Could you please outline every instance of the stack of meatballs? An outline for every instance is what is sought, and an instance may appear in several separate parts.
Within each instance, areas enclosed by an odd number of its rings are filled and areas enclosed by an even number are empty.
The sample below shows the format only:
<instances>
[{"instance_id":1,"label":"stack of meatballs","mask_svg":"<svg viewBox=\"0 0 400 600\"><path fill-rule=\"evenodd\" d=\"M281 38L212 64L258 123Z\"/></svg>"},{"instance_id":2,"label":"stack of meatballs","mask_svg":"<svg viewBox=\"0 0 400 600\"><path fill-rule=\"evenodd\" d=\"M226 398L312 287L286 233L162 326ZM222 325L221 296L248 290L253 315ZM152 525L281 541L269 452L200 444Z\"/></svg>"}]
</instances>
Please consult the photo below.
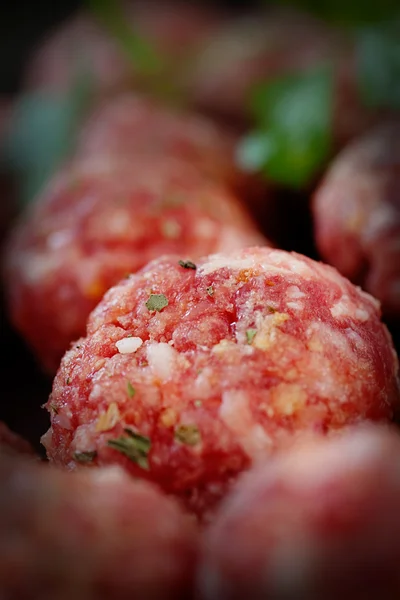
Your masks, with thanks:
<instances>
[{"instance_id":1,"label":"stack of meatballs","mask_svg":"<svg viewBox=\"0 0 400 600\"><path fill-rule=\"evenodd\" d=\"M94 101L82 121L73 149L29 205L12 220L2 211L2 281L8 320L52 391L34 398L35 409L48 415L48 431L32 430L31 441L40 437L44 453L0 421L0 599L5 600L159 600L180 598L198 600L393 600L400 597L400 437L396 421L400 405L399 364L392 336L400 321L400 120L365 107L356 92L354 47L317 19L292 9L274 8L234 15L206 4L132 1L124 4L125 18L165 57L173 83L186 102L184 109L156 98L109 32L92 14L81 12L49 35L27 64L22 89L64 94L72 83L77 58L84 55L94 82ZM300 206L312 223L315 253L307 255L295 244L282 245L274 216L285 213L285 197L274 182L243 170L237 163L237 140L252 126L246 104L253 85L286 73L302 72L330 60L335 67L333 157ZM0 136L14 108L0 104ZM18 398L21 413L28 398ZM287 212L280 228L293 217Z\"/></svg>"}]
</instances>

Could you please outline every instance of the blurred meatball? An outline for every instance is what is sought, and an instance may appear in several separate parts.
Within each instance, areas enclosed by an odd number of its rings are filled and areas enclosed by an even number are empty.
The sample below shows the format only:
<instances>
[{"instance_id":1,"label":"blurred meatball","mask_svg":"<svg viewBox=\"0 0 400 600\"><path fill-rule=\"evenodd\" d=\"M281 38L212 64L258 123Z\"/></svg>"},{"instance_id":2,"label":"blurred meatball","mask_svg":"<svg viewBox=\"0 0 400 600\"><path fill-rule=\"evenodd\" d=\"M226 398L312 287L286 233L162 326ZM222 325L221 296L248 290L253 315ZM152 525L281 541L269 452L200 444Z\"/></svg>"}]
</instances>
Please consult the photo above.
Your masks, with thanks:
<instances>
[{"instance_id":1,"label":"blurred meatball","mask_svg":"<svg viewBox=\"0 0 400 600\"><path fill-rule=\"evenodd\" d=\"M117 40L90 14L82 11L50 33L38 48L27 67L25 77L25 87L33 89L41 88L54 91L63 91L73 84L79 64L88 68L97 91L102 95L143 83L140 74ZM168 1L150 2L142 0L124 2L124 10L127 21L132 27L133 31L154 46L156 50L172 72L171 77L179 68L180 63L186 61L205 35L218 23L221 17L209 7L182 1Z\"/></svg>"},{"instance_id":2,"label":"blurred meatball","mask_svg":"<svg viewBox=\"0 0 400 600\"><path fill-rule=\"evenodd\" d=\"M134 161L103 157L78 161L67 167L49 183L44 191L23 216L11 235L5 250L5 288L11 320L34 350L39 360L51 374L57 369L61 357L71 342L84 334L87 317L107 289L154 258L166 253L179 253L183 259L221 250L227 250L265 242L238 201L224 187L210 181L187 163L161 156L147 156Z\"/></svg>"},{"instance_id":3,"label":"blurred meatball","mask_svg":"<svg viewBox=\"0 0 400 600\"><path fill-rule=\"evenodd\" d=\"M314 196L313 205L315 236L319 250L324 259L335 266L346 276L361 284L382 302L384 314L400 319L400 121L392 121L378 126L346 147L332 163Z\"/></svg>"},{"instance_id":4,"label":"blurred meatball","mask_svg":"<svg viewBox=\"0 0 400 600\"><path fill-rule=\"evenodd\" d=\"M96 452L95 465L120 464L135 477L150 478L204 519L210 518L213 508L239 473L307 431L322 435L363 419L388 420L399 402L398 365L389 334L380 321L377 302L329 267L301 256L267 248L252 248L230 253L218 254L193 262L179 261L179 256L156 260L109 291L88 319L87 337L79 340L63 358L47 407L51 414L52 426L43 439L49 458L58 465L75 468L75 452Z\"/></svg>"},{"instance_id":5,"label":"blurred meatball","mask_svg":"<svg viewBox=\"0 0 400 600\"><path fill-rule=\"evenodd\" d=\"M74 473L62 473L42 465L34 465L0 456L0 586L2 598L9 600L23 598L27 600L65 600L73 598L89 600L126 600L130 598L145 600L188 598L195 558L196 531L191 520L182 514L176 505L148 483L134 481L117 467ZM80 456L81 461L87 460L86 456Z\"/></svg>"},{"instance_id":6,"label":"blurred meatball","mask_svg":"<svg viewBox=\"0 0 400 600\"><path fill-rule=\"evenodd\" d=\"M235 163L235 147L237 140L235 135L211 121L201 116L171 109L135 94L126 93L106 102L92 114L82 131L77 144L76 152L78 157L109 156L136 158L139 154L151 156L164 155L189 162L207 176L224 183L249 201L265 196L266 186L240 170Z\"/></svg>"},{"instance_id":7,"label":"blurred meatball","mask_svg":"<svg viewBox=\"0 0 400 600\"><path fill-rule=\"evenodd\" d=\"M265 83L283 75L302 72L333 62L335 74L334 113L333 131L336 143L340 144L365 128L372 118L367 109L363 107L357 92L353 51L348 40L329 28L325 23L294 9L274 7L260 13L252 13L232 19L210 35L194 62L189 65L186 82L187 92L196 106L238 123L248 123L250 102L252 91L257 84Z\"/></svg>"},{"instance_id":8,"label":"blurred meatball","mask_svg":"<svg viewBox=\"0 0 400 600\"><path fill-rule=\"evenodd\" d=\"M400 500L400 440L398 432L372 426L348 432L330 440L309 442L278 456L266 465L244 475L220 511L205 538L198 582L204 600L238 600L243 598L285 600L335 600L339 598L359 600L392 600L400 596L400 576L398 566L400 551L400 520L398 508Z\"/></svg>"}]
</instances>

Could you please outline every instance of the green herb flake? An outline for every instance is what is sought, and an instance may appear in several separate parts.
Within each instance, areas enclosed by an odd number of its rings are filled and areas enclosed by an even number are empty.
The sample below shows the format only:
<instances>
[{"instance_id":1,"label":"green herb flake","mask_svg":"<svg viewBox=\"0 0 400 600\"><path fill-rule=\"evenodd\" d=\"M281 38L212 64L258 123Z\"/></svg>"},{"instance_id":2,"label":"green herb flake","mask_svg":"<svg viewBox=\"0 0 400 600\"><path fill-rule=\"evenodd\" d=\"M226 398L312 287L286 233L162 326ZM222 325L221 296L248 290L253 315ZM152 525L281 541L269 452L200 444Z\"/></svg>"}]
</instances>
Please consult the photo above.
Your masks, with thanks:
<instances>
[{"instance_id":1,"label":"green herb flake","mask_svg":"<svg viewBox=\"0 0 400 600\"><path fill-rule=\"evenodd\" d=\"M213 286L209 286L206 288L207 294L211 297L215 296L214 295L214 290Z\"/></svg>"},{"instance_id":2,"label":"green herb flake","mask_svg":"<svg viewBox=\"0 0 400 600\"><path fill-rule=\"evenodd\" d=\"M146 303L146 306L149 311L160 311L167 306L168 306L168 300L164 294L150 294L150 296Z\"/></svg>"},{"instance_id":3,"label":"green herb flake","mask_svg":"<svg viewBox=\"0 0 400 600\"><path fill-rule=\"evenodd\" d=\"M180 266L186 269L191 269L196 270L197 268L197 267L193 262L189 261L188 261L179 260L178 263Z\"/></svg>"},{"instance_id":4,"label":"green herb flake","mask_svg":"<svg viewBox=\"0 0 400 600\"><path fill-rule=\"evenodd\" d=\"M70 385L71 383L71 379L72 378L68 377L66 379L66 385Z\"/></svg>"},{"instance_id":5,"label":"green herb flake","mask_svg":"<svg viewBox=\"0 0 400 600\"><path fill-rule=\"evenodd\" d=\"M50 408L54 413L55 414L57 415L59 411L58 410L57 406L54 404L50 404Z\"/></svg>"},{"instance_id":6,"label":"green herb flake","mask_svg":"<svg viewBox=\"0 0 400 600\"><path fill-rule=\"evenodd\" d=\"M97 451L93 451L75 452L73 455L74 460L81 463L88 463L93 461L97 456Z\"/></svg>"},{"instance_id":7,"label":"green herb flake","mask_svg":"<svg viewBox=\"0 0 400 600\"><path fill-rule=\"evenodd\" d=\"M198 399L194 401L194 406L197 408L201 408L203 406L203 402L200 400Z\"/></svg>"},{"instance_id":8,"label":"green herb flake","mask_svg":"<svg viewBox=\"0 0 400 600\"><path fill-rule=\"evenodd\" d=\"M201 442L201 435L199 430L197 426L193 424L188 424L186 425L181 425L176 428L175 433L175 439L181 443L191 446L194 446Z\"/></svg>"},{"instance_id":9,"label":"green herb flake","mask_svg":"<svg viewBox=\"0 0 400 600\"><path fill-rule=\"evenodd\" d=\"M127 391L129 398L133 398L136 393L136 391L131 382L129 380L127 383Z\"/></svg>"},{"instance_id":10,"label":"green herb flake","mask_svg":"<svg viewBox=\"0 0 400 600\"><path fill-rule=\"evenodd\" d=\"M250 344L251 344L254 338L257 333L257 329L251 328L246 330L246 335L247 343Z\"/></svg>"},{"instance_id":11,"label":"green herb flake","mask_svg":"<svg viewBox=\"0 0 400 600\"><path fill-rule=\"evenodd\" d=\"M126 456L144 470L149 470L148 454L149 454L151 446L151 440L147 437L139 434L128 428L124 428L124 432L128 435L122 436L116 439L111 439L107 441L108 446L118 451Z\"/></svg>"},{"instance_id":12,"label":"green herb flake","mask_svg":"<svg viewBox=\"0 0 400 600\"><path fill-rule=\"evenodd\" d=\"M273 306L269 305L267 305L267 310L268 308L269 313L273 314L277 312L277 308L276 310Z\"/></svg>"}]
</instances>

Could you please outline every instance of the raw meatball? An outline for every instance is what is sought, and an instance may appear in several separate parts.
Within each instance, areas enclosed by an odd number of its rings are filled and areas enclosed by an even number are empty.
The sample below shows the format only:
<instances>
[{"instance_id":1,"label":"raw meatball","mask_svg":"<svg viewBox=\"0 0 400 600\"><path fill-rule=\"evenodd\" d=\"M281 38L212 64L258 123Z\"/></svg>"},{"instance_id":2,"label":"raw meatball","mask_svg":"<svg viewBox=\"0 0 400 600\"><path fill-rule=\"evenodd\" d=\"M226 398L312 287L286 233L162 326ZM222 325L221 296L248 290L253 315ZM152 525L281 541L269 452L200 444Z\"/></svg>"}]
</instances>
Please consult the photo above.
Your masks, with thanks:
<instances>
[{"instance_id":1,"label":"raw meatball","mask_svg":"<svg viewBox=\"0 0 400 600\"><path fill-rule=\"evenodd\" d=\"M15 455L23 455L32 457L36 457L33 449L29 443L17 434L13 432L8 428L6 424L0 421L0 455L8 454Z\"/></svg>"},{"instance_id":2,"label":"raw meatball","mask_svg":"<svg viewBox=\"0 0 400 600\"><path fill-rule=\"evenodd\" d=\"M132 94L126 93L104 103L91 117L83 129L76 150L78 157L97 156L124 156L135 158L140 154L153 156L164 155L188 161L207 176L225 183L235 191L248 198L252 196L264 196L266 186L239 170L235 163L235 151L236 137L210 120L197 115L167 109L151 100Z\"/></svg>"},{"instance_id":3,"label":"raw meatball","mask_svg":"<svg viewBox=\"0 0 400 600\"><path fill-rule=\"evenodd\" d=\"M339 598L359 600L392 600L400 596L400 575L398 567L400 552L400 468L400 438L398 432L371 426L346 433L330 440L309 442L280 455L265 465L243 476L221 510L206 536L198 576L203 600L238 600L242 598L284 600L335 600Z\"/></svg>"},{"instance_id":4,"label":"raw meatball","mask_svg":"<svg viewBox=\"0 0 400 600\"><path fill-rule=\"evenodd\" d=\"M382 124L349 145L334 161L316 192L313 201L314 224L316 241L322 256L346 276L360 284L382 302L384 313L397 319L400 315L400 120Z\"/></svg>"},{"instance_id":5,"label":"raw meatball","mask_svg":"<svg viewBox=\"0 0 400 600\"><path fill-rule=\"evenodd\" d=\"M64 91L74 83L80 64L89 69L96 91L101 95L107 94L139 84L145 84L138 71L117 40L91 15L82 11L51 33L38 48L27 68L25 76L25 86L32 89L42 88L52 91ZM194 5L186 2L172 1L150 2L143 0L138 2L126 2L124 8L128 24L132 24L133 30L152 45L172 72L171 77L175 77L180 64L187 60L203 38L222 18L209 7Z\"/></svg>"},{"instance_id":6,"label":"raw meatball","mask_svg":"<svg viewBox=\"0 0 400 600\"><path fill-rule=\"evenodd\" d=\"M195 559L196 532L192 520L181 512L172 499L167 498L149 484L132 480L118 466L75 473L60 472L44 465L35 465L0 457L0 583L1 595L3 599L46 600L126 600L130 598L145 600L188 598ZM84 461L87 457L81 455L80 460Z\"/></svg>"},{"instance_id":7,"label":"raw meatball","mask_svg":"<svg viewBox=\"0 0 400 600\"><path fill-rule=\"evenodd\" d=\"M398 365L389 334L380 320L378 303L331 268L302 256L268 248L251 248L227 254L216 254L198 261L196 267L175 257L161 257L108 292L89 318L86 338L80 339L63 358L47 407L51 413L52 426L43 439L49 458L58 465L75 468L74 452L97 451L95 464L121 463L133 476L150 478L168 492L180 496L189 508L206 519L239 473L309 430L322 435L363 419L381 421L390 418L399 401Z\"/></svg>"},{"instance_id":8,"label":"raw meatball","mask_svg":"<svg viewBox=\"0 0 400 600\"><path fill-rule=\"evenodd\" d=\"M270 9L261 13L248 14L231 20L212 32L198 53L197 58L189 65L186 84L188 94L194 104L214 114L226 117L235 122L248 123L251 92L259 83L265 83L283 75L303 72L333 62L335 71L334 122L333 126L335 139L338 144L364 129L373 117L362 104L357 92L353 51L347 39L327 27L325 23L297 10L279 7Z\"/></svg>"},{"instance_id":9,"label":"raw meatball","mask_svg":"<svg viewBox=\"0 0 400 600\"><path fill-rule=\"evenodd\" d=\"M84 334L87 316L109 288L128 274L137 270L153 259L165 253L179 253L185 258L225 249L237 248L264 241L237 200L222 187L209 181L188 164L159 156L125 161L118 158L101 158L77 162L67 168L52 181L26 214L12 234L6 249L6 292L12 321L34 350L42 364L50 373L55 371L63 354L71 342Z\"/></svg>"}]
</instances>

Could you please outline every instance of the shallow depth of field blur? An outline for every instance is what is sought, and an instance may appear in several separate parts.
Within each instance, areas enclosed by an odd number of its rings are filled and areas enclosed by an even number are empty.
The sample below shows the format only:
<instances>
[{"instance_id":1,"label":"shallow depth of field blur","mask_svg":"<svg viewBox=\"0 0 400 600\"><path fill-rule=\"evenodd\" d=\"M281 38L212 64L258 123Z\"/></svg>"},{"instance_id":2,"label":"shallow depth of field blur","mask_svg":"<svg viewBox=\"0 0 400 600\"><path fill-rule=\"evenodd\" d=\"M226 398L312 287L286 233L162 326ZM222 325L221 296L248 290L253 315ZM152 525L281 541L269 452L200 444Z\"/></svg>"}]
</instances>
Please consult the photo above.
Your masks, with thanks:
<instances>
[{"instance_id":1,"label":"shallow depth of field blur","mask_svg":"<svg viewBox=\"0 0 400 600\"><path fill-rule=\"evenodd\" d=\"M264 199L248 207L264 234L281 248L320 258L315 246L309 200L331 159L353 138L378 119L396 115L400 107L400 42L396 2L326 2L323 11L316 0L273 3L269 2L198 0L199 14L204 16L190 32L184 16L195 2L175 3L169 19L157 25L162 0L136 2L143 28L124 21L121 5L111 1L20 2L16 1L1 9L0 29L0 136L5 131L0 167L1 237L3 241L16 215L32 202L58 167L73 153L77 130L102 93L108 99L126 90L143 91L163 103L201 112L238 135L236 158L244 169L255 172L268 184ZM43 454L38 438L48 429L48 413L40 407L46 402L52 381L41 372L32 354L9 322L2 303L1 320L2 359L0 363L2 388L0 419L31 442ZM86 49L84 32L79 47L70 48L69 67L53 52L34 66L32 58L58 28L74 19L78 11L86 11L112 41L125 64L102 62L100 44L94 52ZM260 14L276 9L284 13L271 28ZM399 323L393 318L388 323L399 351L400 347ZM249 55L273 46L267 60L249 60ZM343 86L344 97L337 99L336 86ZM307 36L314 37L312 18L318 33L310 44ZM340 77L331 74L338 68ZM68 77L62 72L70 68Z\"/></svg>"}]
</instances>

